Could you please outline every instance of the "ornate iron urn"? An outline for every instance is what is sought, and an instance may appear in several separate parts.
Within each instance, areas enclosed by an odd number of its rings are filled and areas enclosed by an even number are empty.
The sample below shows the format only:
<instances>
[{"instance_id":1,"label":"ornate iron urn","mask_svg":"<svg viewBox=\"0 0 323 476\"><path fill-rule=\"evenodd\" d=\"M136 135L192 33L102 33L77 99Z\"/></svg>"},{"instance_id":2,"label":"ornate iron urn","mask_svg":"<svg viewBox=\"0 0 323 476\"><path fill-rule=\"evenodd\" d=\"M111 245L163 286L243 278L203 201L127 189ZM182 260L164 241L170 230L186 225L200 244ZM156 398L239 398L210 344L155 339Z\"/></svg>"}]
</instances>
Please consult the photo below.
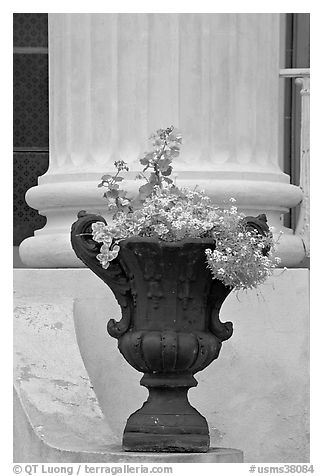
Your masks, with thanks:
<instances>
[{"instance_id":1,"label":"ornate iron urn","mask_svg":"<svg viewBox=\"0 0 323 476\"><path fill-rule=\"evenodd\" d=\"M107 327L108 333L118 340L118 348L129 364L144 375L140 383L149 390L149 396L143 406L129 417L123 434L123 447L124 451L167 452L208 452L210 442L207 420L189 403L187 395L188 389L197 385L194 374L206 368L219 354L222 342L230 338L233 332L232 322L222 323L219 319L220 308L231 289L218 280L213 280L210 271L206 265L205 249L215 247L214 241L210 239L187 239L177 242L166 242L151 238L133 237L121 241L119 256L104 270L96 257L101 245L91 239L91 224L99 221L106 222L101 216L80 212L77 221L72 225L71 238L72 246L77 256L111 288L121 308L123 318L118 322L110 318ZM261 233L267 227L263 219L248 217L252 227L259 225Z\"/></svg>"}]
</instances>

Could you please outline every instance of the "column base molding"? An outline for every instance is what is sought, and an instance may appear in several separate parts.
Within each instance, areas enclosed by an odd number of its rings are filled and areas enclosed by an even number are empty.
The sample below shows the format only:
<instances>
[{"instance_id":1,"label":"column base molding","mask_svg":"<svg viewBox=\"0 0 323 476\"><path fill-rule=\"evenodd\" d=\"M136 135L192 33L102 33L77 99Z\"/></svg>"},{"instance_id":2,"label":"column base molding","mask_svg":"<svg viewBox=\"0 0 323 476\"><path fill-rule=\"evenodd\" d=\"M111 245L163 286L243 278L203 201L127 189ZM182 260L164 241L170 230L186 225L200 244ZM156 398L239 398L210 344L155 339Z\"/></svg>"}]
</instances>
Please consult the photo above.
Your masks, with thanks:
<instances>
[{"instance_id":1,"label":"column base molding","mask_svg":"<svg viewBox=\"0 0 323 476\"><path fill-rule=\"evenodd\" d=\"M84 264L76 257L71 247L69 237L66 233L55 233L51 234L40 234L34 237L30 237L23 241L19 249L19 254L21 259L26 266L30 268L85 268ZM274 234L275 239L279 239L279 243L277 247L277 254L282 260L279 267L295 267L302 262L305 256L305 249L301 237L297 235L287 233L281 236Z\"/></svg>"},{"instance_id":2,"label":"column base molding","mask_svg":"<svg viewBox=\"0 0 323 476\"><path fill-rule=\"evenodd\" d=\"M61 181L61 175L56 176L56 181L43 181L36 187L29 189L26 195L26 201L32 207L38 210L40 214L46 216L47 222L44 228L35 232L35 237L25 239L20 246L19 252L22 261L28 267L51 268L84 267L75 255L70 244L70 228L80 210L101 215L108 219L106 204L102 196L102 188L97 187L99 179L94 179L93 174L80 174L78 181ZM197 172L197 178L190 172L180 172L177 181L178 186L192 189L198 184L199 188L203 190L220 206L231 206L228 200L232 197L236 199L236 205L240 211L248 215L266 214L269 226L273 226L278 238L280 230L284 233L279 240L277 254L282 260L281 266L291 267L296 266L306 257L301 237L293 234L292 230L282 227L281 216L302 201L302 193L300 188L286 182L285 174L277 174L277 181L273 181L271 175L264 181L264 174L257 180L231 178L225 173L225 178L217 179L215 172ZM129 196L136 196L140 182L134 179L128 179L123 182L124 189L128 191ZM101 177L99 171L96 177Z\"/></svg>"}]
</instances>

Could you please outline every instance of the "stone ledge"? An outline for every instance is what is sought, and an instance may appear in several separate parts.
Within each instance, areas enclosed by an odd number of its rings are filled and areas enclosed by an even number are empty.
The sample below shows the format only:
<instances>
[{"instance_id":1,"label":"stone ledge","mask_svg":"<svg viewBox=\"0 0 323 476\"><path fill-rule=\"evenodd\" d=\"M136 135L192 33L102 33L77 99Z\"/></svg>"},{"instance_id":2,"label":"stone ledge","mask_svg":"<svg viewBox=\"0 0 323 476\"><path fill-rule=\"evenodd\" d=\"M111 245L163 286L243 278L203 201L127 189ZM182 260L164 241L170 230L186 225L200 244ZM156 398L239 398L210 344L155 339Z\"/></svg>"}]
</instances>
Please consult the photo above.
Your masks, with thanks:
<instances>
[{"instance_id":1,"label":"stone ledge","mask_svg":"<svg viewBox=\"0 0 323 476\"><path fill-rule=\"evenodd\" d=\"M63 462L73 455L75 462L82 462L78 453L82 440L95 455L99 444L102 452L108 447L111 452L121 440L126 418L140 406L146 397L146 390L139 385L140 374L131 368L117 350L117 342L106 335L106 324L109 317L118 318L120 311L109 289L87 269L20 269L14 271L15 305L15 332L16 369L15 386L20 404L16 406L15 461ZM196 376L199 382L198 388L190 390L190 402L208 419L212 447L242 448L245 462L303 462L309 460L308 446L309 354L309 271L305 269L290 269L285 271L277 270L272 278L258 290L231 296L225 304L222 313L222 320L233 319L235 328L233 339L224 345L221 359ZM55 415L59 413L65 415L54 432ZM94 433L102 435L93 443ZM257 421L257 432L251 430Z\"/></svg>"},{"instance_id":2,"label":"stone ledge","mask_svg":"<svg viewBox=\"0 0 323 476\"><path fill-rule=\"evenodd\" d=\"M95 422L95 432L91 431L90 435L97 436L92 441L87 438L81 438L73 432L71 427L66 430L58 414L54 429L52 422L48 421L48 426L53 428L43 428L47 421L42 420L43 426L34 427L28 416L26 409L15 388L14 390L14 439L15 445L13 459L13 463L128 463L132 464L147 463L243 463L243 451L229 448L210 448L209 453L165 453L127 452L123 451L120 445L106 442L107 427L104 422ZM52 445L41 431L46 432L48 437L48 431L57 432L62 445Z\"/></svg>"}]
</instances>

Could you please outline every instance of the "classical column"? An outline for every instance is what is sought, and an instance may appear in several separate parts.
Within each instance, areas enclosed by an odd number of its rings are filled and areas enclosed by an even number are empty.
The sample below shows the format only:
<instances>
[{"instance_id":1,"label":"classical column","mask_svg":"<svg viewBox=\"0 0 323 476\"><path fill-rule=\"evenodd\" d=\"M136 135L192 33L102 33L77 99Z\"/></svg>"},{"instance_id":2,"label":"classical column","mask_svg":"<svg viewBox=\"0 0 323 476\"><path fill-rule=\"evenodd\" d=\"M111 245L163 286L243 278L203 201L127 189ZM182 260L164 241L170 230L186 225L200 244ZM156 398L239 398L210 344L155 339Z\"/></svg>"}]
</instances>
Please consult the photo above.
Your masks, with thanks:
<instances>
[{"instance_id":1,"label":"classical column","mask_svg":"<svg viewBox=\"0 0 323 476\"><path fill-rule=\"evenodd\" d=\"M26 197L28 204L47 217L47 225L21 244L20 251L22 260L30 267L75 267L82 266L73 253L69 241L70 227L80 209L105 215L105 204L97 185L103 173L113 171L113 162L118 159L125 160L131 168L125 186L134 192L138 185L134 178L138 170L137 155L144 150L147 136L155 129L173 124L181 129L185 142L175 168L178 184L193 186L197 183L219 203L231 197L236 198L238 207L248 214L266 213L276 232L283 231L278 252L286 266L295 265L304 258L303 240L282 226L282 215L302 201L301 189L290 184L290 178L280 169L279 142L279 14L146 14L49 14L50 96L50 166L48 172L40 178L38 186L29 190Z\"/></svg>"}]
</instances>

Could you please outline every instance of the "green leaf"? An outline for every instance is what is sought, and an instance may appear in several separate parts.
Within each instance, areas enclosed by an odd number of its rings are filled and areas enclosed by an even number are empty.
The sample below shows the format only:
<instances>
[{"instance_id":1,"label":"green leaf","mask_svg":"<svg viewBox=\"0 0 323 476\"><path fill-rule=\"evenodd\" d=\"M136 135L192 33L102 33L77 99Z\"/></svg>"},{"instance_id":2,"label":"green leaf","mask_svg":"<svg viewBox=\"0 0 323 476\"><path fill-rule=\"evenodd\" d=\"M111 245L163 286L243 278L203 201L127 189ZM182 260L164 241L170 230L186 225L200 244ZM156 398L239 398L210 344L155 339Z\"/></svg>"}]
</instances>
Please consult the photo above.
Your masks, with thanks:
<instances>
[{"instance_id":1,"label":"green leaf","mask_svg":"<svg viewBox=\"0 0 323 476\"><path fill-rule=\"evenodd\" d=\"M180 154L181 153L177 150L173 150L173 148L170 152L170 156L173 158L178 157Z\"/></svg>"},{"instance_id":2,"label":"green leaf","mask_svg":"<svg viewBox=\"0 0 323 476\"><path fill-rule=\"evenodd\" d=\"M118 190L112 189L105 193L105 196L108 197L113 198L117 198L119 194Z\"/></svg>"},{"instance_id":3,"label":"green leaf","mask_svg":"<svg viewBox=\"0 0 323 476\"><path fill-rule=\"evenodd\" d=\"M162 173L168 169L171 163L171 159L167 157L168 158L163 158L158 161L158 165L160 170Z\"/></svg>"},{"instance_id":4,"label":"green leaf","mask_svg":"<svg viewBox=\"0 0 323 476\"><path fill-rule=\"evenodd\" d=\"M120 182L124 180L124 177L120 176L118 176L113 179L117 182Z\"/></svg>"},{"instance_id":5,"label":"green leaf","mask_svg":"<svg viewBox=\"0 0 323 476\"><path fill-rule=\"evenodd\" d=\"M171 150L174 150L179 151L180 149L180 145L179 147L178 143L174 142L172 142L169 144L168 145Z\"/></svg>"},{"instance_id":6,"label":"green leaf","mask_svg":"<svg viewBox=\"0 0 323 476\"><path fill-rule=\"evenodd\" d=\"M172 171L172 166L170 166L165 170L161 171L161 172L163 176L167 176L171 175Z\"/></svg>"},{"instance_id":7,"label":"green leaf","mask_svg":"<svg viewBox=\"0 0 323 476\"><path fill-rule=\"evenodd\" d=\"M149 184L153 185L153 186L158 184L158 179L155 173L152 172L150 175L149 180Z\"/></svg>"},{"instance_id":8,"label":"green leaf","mask_svg":"<svg viewBox=\"0 0 323 476\"><path fill-rule=\"evenodd\" d=\"M140 159L140 163L143 165L147 165L149 164L149 160L145 157L144 157Z\"/></svg>"},{"instance_id":9,"label":"green leaf","mask_svg":"<svg viewBox=\"0 0 323 476\"><path fill-rule=\"evenodd\" d=\"M119 189L119 185L118 184L114 184L109 186L109 190L115 190Z\"/></svg>"},{"instance_id":10,"label":"green leaf","mask_svg":"<svg viewBox=\"0 0 323 476\"><path fill-rule=\"evenodd\" d=\"M101 177L102 181L110 181L108 180L112 178L112 176L108 174L107 174L105 175L104 175Z\"/></svg>"},{"instance_id":11,"label":"green leaf","mask_svg":"<svg viewBox=\"0 0 323 476\"><path fill-rule=\"evenodd\" d=\"M156 155L157 154L153 151L154 152L147 152L140 158L140 162L142 165L146 165L149 164L150 161L155 159Z\"/></svg>"},{"instance_id":12,"label":"green leaf","mask_svg":"<svg viewBox=\"0 0 323 476\"><path fill-rule=\"evenodd\" d=\"M111 193L111 191L107 191L109 192L104 192L103 197L106 198L116 198L118 197L113 197Z\"/></svg>"},{"instance_id":13,"label":"green leaf","mask_svg":"<svg viewBox=\"0 0 323 476\"><path fill-rule=\"evenodd\" d=\"M157 139L153 141L153 146L157 148L158 149L162 146L164 145L164 141L159 138L157 138Z\"/></svg>"},{"instance_id":14,"label":"green leaf","mask_svg":"<svg viewBox=\"0 0 323 476\"><path fill-rule=\"evenodd\" d=\"M178 129L173 129L172 133L169 136L169 140L171 141L175 141L181 144L182 142L182 136Z\"/></svg>"},{"instance_id":15,"label":"green leaf","mask_svg":"<svg viewBox=\"0 0 323 476\"><path fill-rule=\"evenodd\" d=\"M151 183L147 183L143 185L139 188L139 196L140 200L145 200L152 192L154 188L154 185Z\"/></svg>"},{"instance_id":16,"label":"green leaf","mask_svg":"<svg viewBox=\"0 0 323 476\"><path fill-rule=\"evenodd\" d=\"M185 197L185 193L184 195L183 193L177 186L173 185L171 188L172 193L174 193L174 194L179 196L179 197L183 198Z\"/></svg>"}]
</instances>

